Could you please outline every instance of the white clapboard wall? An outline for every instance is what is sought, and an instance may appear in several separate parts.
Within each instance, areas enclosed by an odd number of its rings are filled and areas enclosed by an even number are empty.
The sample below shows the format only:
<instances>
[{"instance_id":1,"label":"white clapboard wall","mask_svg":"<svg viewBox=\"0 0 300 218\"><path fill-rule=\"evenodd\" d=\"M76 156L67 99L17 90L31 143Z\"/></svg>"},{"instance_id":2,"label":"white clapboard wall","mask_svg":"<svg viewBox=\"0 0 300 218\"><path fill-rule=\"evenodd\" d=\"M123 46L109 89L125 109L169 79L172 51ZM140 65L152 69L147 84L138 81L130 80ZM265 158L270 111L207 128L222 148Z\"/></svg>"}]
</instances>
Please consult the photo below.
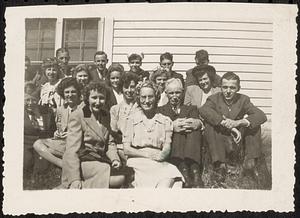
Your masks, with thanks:
<instances>
[{"instance_id":1,"label":"white clapboard wall","mask_svg":"<svg viewBox=\"0 0 300 218\"><path fill-rule=\"evenodd\" d=\"M113 36L112 61L122 63L128 71L128 65L127 54L134 52L143 52L145 57L143 61L142 69L151 71L158 66L160 53L171 52L174 56L174 70L184 75L187 70L195 66L194 58L196 50L203 49L207 50L209 54L210 64L216 68L218 74L222 76L225 72L230 71L236 72L241 77L241 92L250 96L253 103L264 111L270 120L271 116L272 104L272 38L273 26L271 22L256 22L244 21L244 22L208 20L113 20Z\"/></svg>"}]
</instances>

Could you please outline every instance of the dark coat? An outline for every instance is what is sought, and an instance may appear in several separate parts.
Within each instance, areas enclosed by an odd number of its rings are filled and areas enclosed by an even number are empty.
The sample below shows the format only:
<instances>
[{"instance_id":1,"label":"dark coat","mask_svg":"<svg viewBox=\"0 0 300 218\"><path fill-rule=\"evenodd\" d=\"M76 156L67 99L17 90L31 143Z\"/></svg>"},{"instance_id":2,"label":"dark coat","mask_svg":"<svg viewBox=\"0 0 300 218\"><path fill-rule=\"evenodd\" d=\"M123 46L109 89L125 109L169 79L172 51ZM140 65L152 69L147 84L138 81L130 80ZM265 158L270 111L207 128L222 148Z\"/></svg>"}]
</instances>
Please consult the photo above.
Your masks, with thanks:
<instances>
[{"instance_id":1,"label":"dark coat","mask_svg":"<svg viewBox=\"0 0 300 218\"><path fill-rule=\"evenodd\" d=\"M97 82L102 81L107 81L108 79L108 71L107 69L103 69L105 70L101 73L102 77L101 79L99 76L98 69L99 68L95 67L89 71L91 79L91 81Z\"/></svg>"},{"instance_id":2,"label":"dark coat","mask_svg":"<svg viewBox=\"0 0 300 218\"><path fill-rule=\"evenodd\" d=\"M148 71L144 71L143 69L139 69L141 70L137 72L127 71L137 75L139 79L139 81L142 81L149 80L150 74Z\"/></svg>"},{"instance_id":3,"label":"dark coat","mask_svg":"<svg viewBox=\"0 0 300 218\"><path fill-rule=\"evenodd\" d=\"M227 105L224 100L222 92L210 96L204 105L199 110L201 117L206 121L206 127L204 133L205 140L208 144L213 162L217 161L226 162L227 154L232 151L232 139L228 130L220 126L221 121L223 120L223 116L233 120L238 120L242 119L247 115L246 119L250 122L250 126L247 128L240 128L243 138L242 143L244 147L246 158L258 158L261 154L261 130L260 126L267 120L266 116L263 111L256 107L252 104L249 97L245 95L237 93L233 102L231 105Z\"/></svg>"},{"instance_id":4,"label":"dark coat","mask_svg":"<svg viewBox=\"0 0 300 218\"><path fill-rule=\"evenodd\" d=\"M191 159L199 163L200 163L201 159L201 134L200 130L196 130L189 133L180 133L174 132L172 137L171 152L170 158L178 158L182 160L186 158ZM173 121L179 118L192 118L199 119L199 114L197 108L194 106L180 105L180 113L176 114L169 103L163 106L158 108L158 111L162 114L169 117Z\"/></svg>"}]
</instances>

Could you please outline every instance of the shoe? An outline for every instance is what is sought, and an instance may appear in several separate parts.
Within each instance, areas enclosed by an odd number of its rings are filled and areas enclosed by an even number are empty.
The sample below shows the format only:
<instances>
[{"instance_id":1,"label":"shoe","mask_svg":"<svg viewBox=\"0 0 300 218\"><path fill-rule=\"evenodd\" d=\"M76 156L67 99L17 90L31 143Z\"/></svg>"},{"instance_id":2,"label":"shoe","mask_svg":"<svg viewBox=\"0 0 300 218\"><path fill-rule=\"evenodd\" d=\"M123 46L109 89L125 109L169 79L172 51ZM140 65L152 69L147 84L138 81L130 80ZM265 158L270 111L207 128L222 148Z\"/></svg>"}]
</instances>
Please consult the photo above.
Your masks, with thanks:
<instances>
[{"instance_id":1,"label":"shoe","mask_svg":"<svg viewBox=\"0 0 300 218\"><path fill-rule=\"evenodd\" d=\"M202 179L202 171L200 166L198 166L200 165L195 163L191 165L191 172L193 179L193 186L191 187L196 188L202 188L204 187L204 183Z\"/></svg>"},{"instance_id":2,"label":"shoe","mask_svg":"<svg viewBox=\"0 0 300 218\"><path fill-rule=\"evenodd\" d=\"M178 170L179 168L179 170L183 176L185 180L183 187L186 188L190 188L192 187L192 183L191 178L190 171L186 163L182 161L179 165Z\"/></svg>"}]
</instances>

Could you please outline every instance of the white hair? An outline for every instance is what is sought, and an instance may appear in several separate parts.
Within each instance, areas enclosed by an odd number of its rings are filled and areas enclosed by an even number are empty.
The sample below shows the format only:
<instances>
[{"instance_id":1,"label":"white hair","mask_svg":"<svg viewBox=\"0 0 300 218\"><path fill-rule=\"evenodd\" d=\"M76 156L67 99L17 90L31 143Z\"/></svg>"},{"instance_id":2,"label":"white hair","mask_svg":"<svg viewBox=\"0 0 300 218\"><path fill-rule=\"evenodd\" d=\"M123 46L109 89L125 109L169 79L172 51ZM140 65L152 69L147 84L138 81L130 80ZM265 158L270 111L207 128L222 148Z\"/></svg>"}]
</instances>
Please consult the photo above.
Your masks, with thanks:
<instances>
[{"instance_id":1,"label":"white hair","mask_svg":"<svg viewBox=\"0 0 300 218\"><path fill-rule=\"evenodd\" d=\"M168 90L168 86L169 88L170 84L174 83L177 84L182 91L184 90L183 85L180 79L176 78L170 78L172 79L168 79L165 84L165 89L166 93Z\"/></svg>"}]
</instances>

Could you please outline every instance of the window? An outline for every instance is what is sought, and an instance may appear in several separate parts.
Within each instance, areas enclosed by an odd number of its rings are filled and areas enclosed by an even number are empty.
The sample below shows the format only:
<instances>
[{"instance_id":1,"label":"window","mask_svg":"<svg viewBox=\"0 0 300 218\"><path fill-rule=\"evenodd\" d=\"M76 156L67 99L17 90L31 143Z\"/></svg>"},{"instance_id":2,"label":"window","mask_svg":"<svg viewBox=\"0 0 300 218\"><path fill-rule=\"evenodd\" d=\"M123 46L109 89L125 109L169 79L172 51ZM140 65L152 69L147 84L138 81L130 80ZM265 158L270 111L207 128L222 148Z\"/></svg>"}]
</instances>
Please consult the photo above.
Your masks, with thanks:
<instances>
[{"instance_id":1,"label":"window","mask_svg":"<svg viewBox=\"0 0 300 218\"><path fill-rule=\"evenodd\" d=\"M56 19L26 19L25 22L25 29L26 33L25 40L25 53L31 60L32 61L41 61L47 57L53 57L55 52L55 39L56 23Z\"/></svg>"},{"instance_id":2,"label":"window","mask_svg":"<svg viewBox=\"0 0 300 218\"><path fill-rule=\"evenodd\" d=\"M89 19L64 19L63 28L63 47L67 47L70 53L71 61L78 62L93 61L94 57L93 58L94 54L97 50L98 34L98 26L99 18L93 18Z\"/></svg>"}]
</instances>

